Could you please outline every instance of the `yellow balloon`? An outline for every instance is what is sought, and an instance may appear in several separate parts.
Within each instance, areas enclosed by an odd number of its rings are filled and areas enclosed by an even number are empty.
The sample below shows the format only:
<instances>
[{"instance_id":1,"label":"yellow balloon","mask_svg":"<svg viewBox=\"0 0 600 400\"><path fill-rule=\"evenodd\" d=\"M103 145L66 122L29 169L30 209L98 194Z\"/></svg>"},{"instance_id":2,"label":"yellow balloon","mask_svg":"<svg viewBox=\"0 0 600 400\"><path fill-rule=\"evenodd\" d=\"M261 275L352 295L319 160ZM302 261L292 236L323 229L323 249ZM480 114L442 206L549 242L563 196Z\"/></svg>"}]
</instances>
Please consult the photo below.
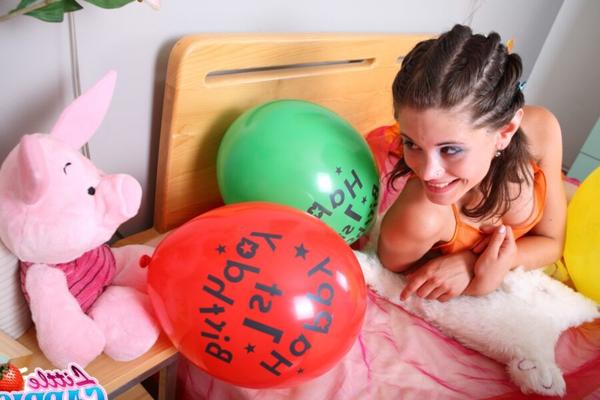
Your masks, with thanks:
<instances>
[{"instance_id":1,"label":"yellow balloon","mask_svg":"<svg viewBox=\"0 0 600 400\"><path fill-rule=\"evenodd\" d=\"M584 181L575 193L568 207L566 238L564 256L567 269L577 290L586 296L600 303L600 174L600 168L596 168Z\"/></svg>"},{"instance_id":2,"label":"yellow balloon","mask_svg":"<svg viewBox=\"0 0 600 400\"><path fill-rule=\"evenodd\" d=\"M564 263L563 259L559 259L554 263L549 265L544 268L543 272L554 279L567 284L570 278L566 267Z\"/></svg>"}]
</instances>

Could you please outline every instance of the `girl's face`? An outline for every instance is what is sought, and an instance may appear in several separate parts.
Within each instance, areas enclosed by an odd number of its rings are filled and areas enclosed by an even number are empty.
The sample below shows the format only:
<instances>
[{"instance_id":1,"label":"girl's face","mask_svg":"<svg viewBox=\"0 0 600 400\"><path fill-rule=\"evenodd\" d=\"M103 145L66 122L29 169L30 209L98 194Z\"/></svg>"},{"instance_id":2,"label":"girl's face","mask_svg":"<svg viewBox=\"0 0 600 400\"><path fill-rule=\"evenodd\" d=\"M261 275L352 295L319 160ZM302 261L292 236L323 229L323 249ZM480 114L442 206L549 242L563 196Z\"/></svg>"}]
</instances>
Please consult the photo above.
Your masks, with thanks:
<instances>
[{"instance_id":1,"label":"girl's face","mask_svg":"<svg viewBox=\"0 0 600 400\"><path fill-rule=\"evenodd\" d=\"M420 110L404 107L399 112L398 119L403 144L404 158L406 163L420 180L429 200L435 204L446 205L457 203L468 192L481 182L488 172L492 160L498 148L498 133L485 128L473 128L466 113L440 109L430 109Z\"/></svg>"}]
</instances>

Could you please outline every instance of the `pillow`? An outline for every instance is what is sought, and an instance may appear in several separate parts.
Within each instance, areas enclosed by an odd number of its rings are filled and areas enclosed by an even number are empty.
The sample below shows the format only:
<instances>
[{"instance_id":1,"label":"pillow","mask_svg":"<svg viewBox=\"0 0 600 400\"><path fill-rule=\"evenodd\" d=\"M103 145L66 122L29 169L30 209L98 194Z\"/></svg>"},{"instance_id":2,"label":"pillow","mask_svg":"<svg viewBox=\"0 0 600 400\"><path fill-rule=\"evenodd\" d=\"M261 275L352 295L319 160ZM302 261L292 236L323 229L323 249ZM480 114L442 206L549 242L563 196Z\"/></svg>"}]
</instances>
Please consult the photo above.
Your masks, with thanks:
<instances>
[{"instance_id":1,"label":"pillow","mask_svg":"<svg viewBox=\"0 0 600 400\"><path fill-rule=\"evenodd\" d=\"M0 303L2 307L0 314L0 330L4 332L14 339L18 338L30 327L32 323L29 309L21 289L21 284L19 272L19 260L0 242L0 280Z\"/></svg>"}]
</instances>

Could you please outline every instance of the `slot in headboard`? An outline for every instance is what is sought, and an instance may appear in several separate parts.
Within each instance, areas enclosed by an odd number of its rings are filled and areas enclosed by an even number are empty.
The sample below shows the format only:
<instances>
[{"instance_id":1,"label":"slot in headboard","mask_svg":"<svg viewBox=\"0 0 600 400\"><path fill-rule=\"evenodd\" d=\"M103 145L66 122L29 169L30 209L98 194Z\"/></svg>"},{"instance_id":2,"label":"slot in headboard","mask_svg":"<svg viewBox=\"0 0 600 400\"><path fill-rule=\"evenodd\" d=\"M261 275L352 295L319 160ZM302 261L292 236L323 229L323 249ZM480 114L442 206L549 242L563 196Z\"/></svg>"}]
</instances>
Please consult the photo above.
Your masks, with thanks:
<instances>
[{"instance_id":1,"label":"slot in headboard","mask_svg":"<svg viewBox=\"0 0 600 400\"><path fill-rule=\"evenodd\" d=\"M265 101L284 98L296 98L315 102L336 112L346 119L362 134L377 126L393 122L391 91L391 84L403 57L417 42L427 39L432 35L391 34L387 35L349 34L274 34L270 35L199 35L185 37L178 41L171 52L167 73L158 164L154 228L160 232L173 228L199 214L222 204L216 178L216 157L221 138L234 119L244 111Z\"/></svg>"}]
</instances>

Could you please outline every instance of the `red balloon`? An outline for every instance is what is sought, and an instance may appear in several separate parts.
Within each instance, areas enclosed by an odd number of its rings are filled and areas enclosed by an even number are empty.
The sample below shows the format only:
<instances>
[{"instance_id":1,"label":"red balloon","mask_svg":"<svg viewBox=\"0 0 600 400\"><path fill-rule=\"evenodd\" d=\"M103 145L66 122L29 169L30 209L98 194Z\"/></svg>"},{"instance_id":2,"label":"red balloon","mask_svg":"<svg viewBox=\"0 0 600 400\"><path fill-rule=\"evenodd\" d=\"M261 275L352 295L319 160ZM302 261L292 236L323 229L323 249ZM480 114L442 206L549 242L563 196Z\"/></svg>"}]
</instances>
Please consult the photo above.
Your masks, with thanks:
<instances>
[{"instance_id":1,"label":"red balloon","mask_svg":"<svg viewBox=\"0 0 600 400\"><path fill-rule=\"evenodd\" d=\"M201 215L172 232L157 247L149 265L148 286L152 302L162 326L178 350L197 366L213 376L236 385L255 388L292 386L326 372L351 348L361 326L366 308L366 288L360 266L352 251L340 236L323 222L305 213L282 205L255 202L228 205Z\"/></svg>"}]
</instances>

